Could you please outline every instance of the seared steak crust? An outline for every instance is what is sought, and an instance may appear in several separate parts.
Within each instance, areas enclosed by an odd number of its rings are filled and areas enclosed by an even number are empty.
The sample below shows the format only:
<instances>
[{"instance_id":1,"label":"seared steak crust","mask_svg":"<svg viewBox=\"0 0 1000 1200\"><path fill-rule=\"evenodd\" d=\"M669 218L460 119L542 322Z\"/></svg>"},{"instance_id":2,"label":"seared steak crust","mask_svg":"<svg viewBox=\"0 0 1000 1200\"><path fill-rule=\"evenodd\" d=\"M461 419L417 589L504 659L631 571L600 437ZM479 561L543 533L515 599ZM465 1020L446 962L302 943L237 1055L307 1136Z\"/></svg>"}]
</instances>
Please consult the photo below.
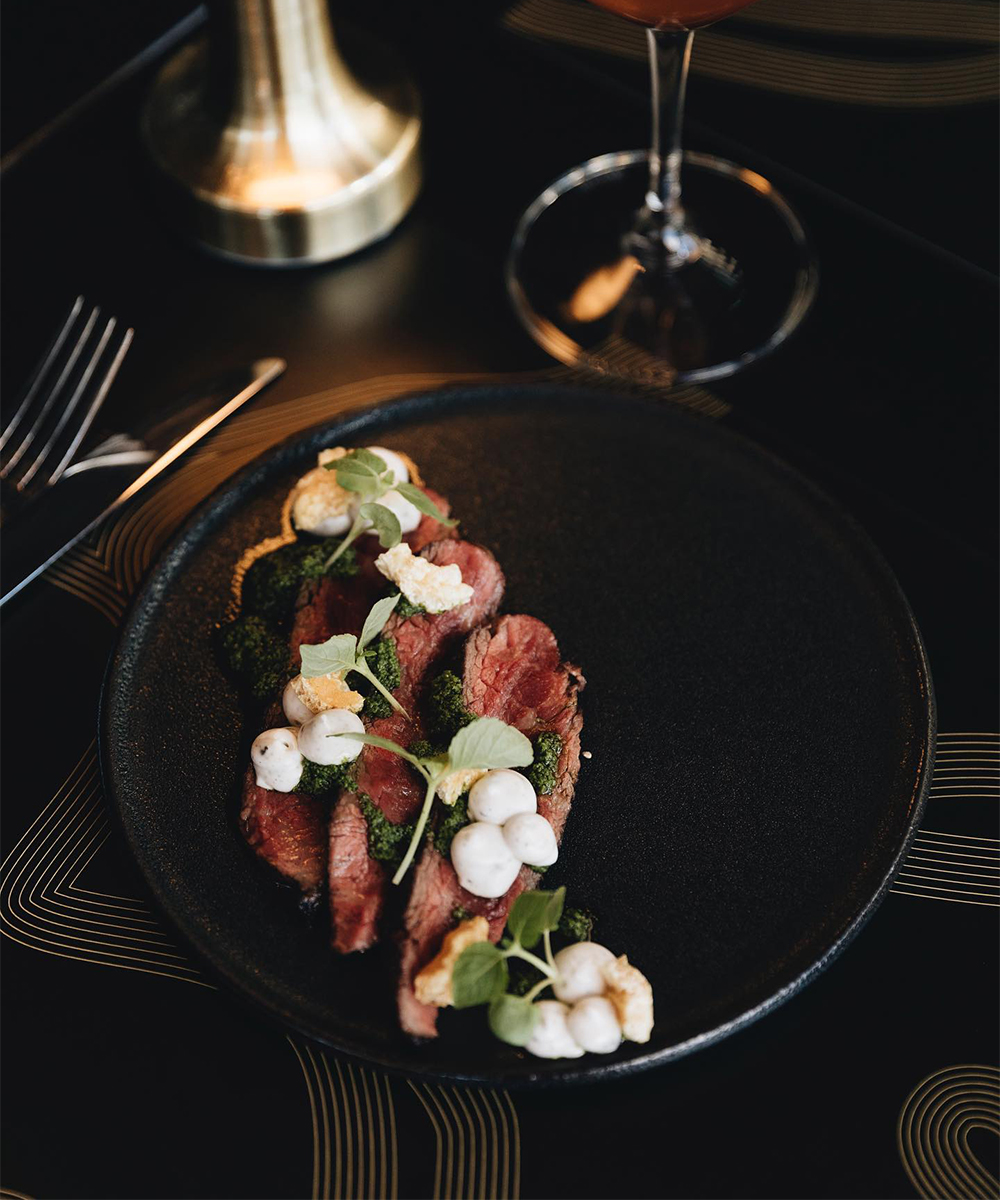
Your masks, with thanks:
<instances>
[{"instance_id":1,"label":"seared steak crust","mask_svg":"<svg viewBox=\"0 0 1000 1200\"><path fill-rule=\"evenodd\" d=\"M437 565L459 564L463 580L475 589L469 603L440 614L419 614L406 618L392 617L384 632L395 639L402 679L394 694L414 719L395 712L372 723L368 731L405 746L422 736L419 712L421 693L431 668L466 634L496 612L503 594L504 580L499 565L487 550L463 541L441 540L430 545L424 556ZM330 820L329 887L335 949L344 953L368 948L376 940L378 923L388 884L388 873L367 857L367 827L353 793L343 792ZM398 756L374 746L365 746L359 760L356 791L366 793L391 821L397 824L413 820L423 802L424 788L412 769Z\"/></svg>"},{"instance_id":2,"label":"seared steak crust","mask_svg":"<svg viewBox=\"0 0 1000 1200\"><path fill-rule=\"evenodd\" d=\"M301 886L306 902L314 901L321 889L326 869L327 839L326 804L298 793L281 793L258 787L252 765L244 777L240 818L241 832L257 854L285 877ZM291 665L297 669L301 644L320 644L335 633L360 634L363 622L373 603L386 588L386 579L374 568L374 561L382 549L375 537L364 536L356 544L360 573L348 579L323 578L318 584L302 589L290 634ZM426 514L417 529L404 538L415 552L439 538L450 538L453 532ZM273 705L266 714L267 729L286 723L279 703ZM435 492L424 489L446 516L449 503Z\"/></svg>"},{"instance_id":3,"label":"seared steak crust","mask_svg":"<svg viewBox=\"0 0 1000 1200\"><path fill-rule=\"evenodd\" d=\"M578 694L586 682L577 667L561 662L556 638L544 623L529 615L506 616L475 631L466 641L463 680L464 699L467 707L478 715L496 717L532 736L547 730L558 733L563 740L556 785L551 794L538 797L538 810L553 826L557 839L561 839L579 771L582 717L578 709ZM496 942L503 932L510 906L520 892L536 887L540 876L524 867L506 895L497 899L478 898L461 887L452 865L427 842L420 855L403 924L398 1002L401 1025L406 1032L423 1037L436 1036L437 1009L417 1002L413 990L414 977L438 950L442 936L452 926L454 909L459 906L490 921L490 938Z\"/></svg>"}]
</instances>

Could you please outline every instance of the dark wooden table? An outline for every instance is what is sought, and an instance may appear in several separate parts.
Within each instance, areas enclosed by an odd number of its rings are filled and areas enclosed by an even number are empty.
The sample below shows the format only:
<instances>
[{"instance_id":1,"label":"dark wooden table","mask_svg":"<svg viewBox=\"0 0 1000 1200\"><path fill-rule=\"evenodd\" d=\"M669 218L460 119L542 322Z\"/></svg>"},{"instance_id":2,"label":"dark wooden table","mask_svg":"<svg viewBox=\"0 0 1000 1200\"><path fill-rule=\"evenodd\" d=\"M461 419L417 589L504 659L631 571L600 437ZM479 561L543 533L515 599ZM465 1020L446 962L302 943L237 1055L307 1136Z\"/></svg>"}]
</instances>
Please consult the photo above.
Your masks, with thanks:
<instances>
[{"instance_id":1,"label":"dark wooden table","mask_svg":"<svg viewBox=\"0 0 1000 1200\"><path fill-rule=\"evenodd\" d=\"M258 441L224 432L166 496L182 498L177 512L146 504L147 534L123 533L119 557L106 541L33 591L4 617L3 875L5 1144L0 1196L807 1196L856 1197L938 1195L911 1164L939 1092L982 1107L946 1195L989 1195L979 1169L995 1173L997 942L996 780L981 768L998 756L996 585L996 280L984 230L996 216L992 184L956 195L947 173L922 175L926 194L901 211L892 154L918 139L903 113L898 144L851 106L826 117L842 133L820 154L814 128L773 130L779 108L793 126L802 106L695 75L690 146L720 152L770 174L806 219L822 266L820 301L800 335L771 361L715 389L730 424L778 452L836 496L878 543L908 595L930 651L945 751L924 825L926 853L941 882L899 886L843 958L792 1003L725 1043L639 1078L548 1096L414 1086L341 1064L286 1037L210 987L149 906L100 793L93 748L101 676L127 596L156 545L216 478L284 434L345 404L378 399L460 375L535 372L552 366L515 323L502 286L502 263L517 214L547 181L578 160L646 140L641 78L630 67L520 38L500 26L501 9L450 5L419 13L391 4L388 21L355 4L353 14L399 44L418 77L426 105L427 184L415 210L389 240L337 265L294 271L255 271L220 262L179 240L157 214L134 136L148 70L130 77L16 159L3 176L3 382L10 397L69 299L80 290L137 328L136 342L108 404L107 421L125 427L223 366L271 353L288 359L288 373L251 413ZM14 108L17 143L95 82L81 65L89 27L41 4L9 18L5 58L33 120ZM124 23L104 75L185 12L163 4L159 21ZM994 119L979 106L933 118L987 139ZM35 77L75 62L80 76L54 107ZM996 147L971 135L964 149L949 142L946 158L958 171ZM845 164L840 191L834 156L852 157L852 143L869 173L871 203L863 205L856 162ZM45 66L46 22L59 52Z\"/></svg>"}]
</instances>

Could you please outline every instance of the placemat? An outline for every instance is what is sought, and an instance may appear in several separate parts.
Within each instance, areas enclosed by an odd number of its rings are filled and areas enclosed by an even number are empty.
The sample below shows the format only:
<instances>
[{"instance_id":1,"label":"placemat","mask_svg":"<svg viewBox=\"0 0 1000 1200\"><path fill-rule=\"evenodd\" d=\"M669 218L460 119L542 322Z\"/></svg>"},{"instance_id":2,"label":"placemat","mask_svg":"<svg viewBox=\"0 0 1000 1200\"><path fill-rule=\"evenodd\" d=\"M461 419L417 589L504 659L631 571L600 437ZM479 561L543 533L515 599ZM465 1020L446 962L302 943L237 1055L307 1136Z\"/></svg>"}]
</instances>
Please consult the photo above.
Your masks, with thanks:
<instances>
[{"instance_id":1,"label":"placemat","mask_svg":"<svg viewBox=\"0 0 1000 1200\"><path fill-rule=\"evenodd\" d=\"M270 1058L266 1099L257 1096L248 1127L251 1139L263 1103L294 1129L274 1171L282 1186L258 1194L345 1198L415 1196L500 1198L552 1194L551 1156L537 1132L551 1107L573 1114L579 1138L606 1139L610 1097L590 1088L565 1101L487 1088L461 1088L391 1078L237 1015L234 999L219 994L148 904L102 793L93 735L97 714L92 699L78 707L71 732L81 748L76 763L43 803L39 794L16 798L20 827L0 868L0 929L29 952L63 960L58 984L70 992L81 964L152 977L156 987L198 992L183 1010L211 1031L229 1027L236 1045L218 1053ZM61 620L78 637L90 637L100 646L89 668L96 676L134 589L166 540L195 504L244 463L289 434L351 408L407 393L462 383L574 378L574 372L560 369L517 376L426 374L376 378L278 404L262 404L235 417L159 486L51 572L42 587L61 591L71 604ZM1000 907L1000 841L995 830L1000 798L1000 734L989 732L941 733L928 813L885 907L910 936L936 936L929 914L946 906L973 914ZM988 1062L937 1063L927 1072L915 1047L910 1075L894 1081L900 1097L896 1126L880 1132L888 1147L895 1135L899 1166L920 1196L993 1196L999 1186L979 1135L1000 1131L1000 1073ZM718 419L729 407L709 392L688 387L669 398ZM575 1168L571 1155L561 1173L567 1195L610 1195ZM193 1060L190 1090L210 1089L217 1063L203 1054ZM0 1189L0 1197L46 1194L38 1179L6 1178L22 1190ZM632 1087L637 1101L656 1096L665 1072L655 1072ZM133 1195L178 1195L148 1178L135 1178ZM615 1195L679 1194L665 1173L662 1191L632 1190L626 1178ZM241 1195L191 1179L185 1195ZM167 1047L187 1026L180 1022L157 1035ZM160 1139L163 1156L169 1155L174 1131L165 1126ZM865 955L846 954L861 983ZM215 1148L222 1176L232 1146ZM80 1195L101 1195L100 1187L84 1180ZM94 698L97 678L78 690ZM89 625L86 612L96 615L104 634ZM275 1145L253 1150L274 1157Z\"/></svg>"}]
</instances>

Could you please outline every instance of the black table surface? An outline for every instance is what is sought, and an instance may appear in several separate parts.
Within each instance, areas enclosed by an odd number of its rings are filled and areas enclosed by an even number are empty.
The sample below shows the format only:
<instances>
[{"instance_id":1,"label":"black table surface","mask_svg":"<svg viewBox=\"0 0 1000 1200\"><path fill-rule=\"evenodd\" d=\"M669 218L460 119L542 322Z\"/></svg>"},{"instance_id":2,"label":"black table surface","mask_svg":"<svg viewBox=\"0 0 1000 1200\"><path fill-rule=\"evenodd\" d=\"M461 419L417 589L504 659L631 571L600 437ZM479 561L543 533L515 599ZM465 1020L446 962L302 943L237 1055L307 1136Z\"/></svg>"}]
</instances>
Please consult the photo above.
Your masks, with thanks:
<instances>
[{"instance_id":1,"label":"black table surface","mask_svg":"<svg viewBox=\"0 0 1000 1200\"><path fill-rule=\"evenodd\" d=\"M739 140L727 123L735 89L694 78L689 145L726 154L770 175L804 216L822 268L819 302L798 336L773 359L713 389L717 418L776 451L838 498L873 537L902 583L924 635L936 684L942 749L922 835L924 853L842 959L788 1005L723 1043L640 1077L552 1094L430 1087L348 1066L266 1024L205 978L150 906L99 789L93 746L102 673L125 603L153 548L198 497L253 452L338 408L460 378L552 372L552 365L517 325L502 287L502 263L518 212L558 172L599 152L643 144L647 120L640 85L567 50L553 54L500 28L500 9L449 5L418 13L390 4L388 20L354 4L353 15L399 45L424 92L427 181L417 206L390 239L341 263L295 271L261 271L226 264L183 242L155 210L134 131L148 70L122 82L12 161L3 178L3 385L12 398L69 300L80 290L137 329L136 341L106 407L109 426L125 428L223 366L274 353L288 359L288 373L250 412L163 485L164 518L131 559L103 542L4 612L2 871L4 1152L0 1196L146 1197L453 1196L835 1196L992 1195L997 1169L997 801L996 553L997 280L969 245L861 203L753 136L752 93L740 94ZM18 60L5 84L9 151L88 88L88 35L53 4L9 20L4 61ZM187 11L164 3L157 20L108 27L100 78ZM964 201L981 226L996 197L989 187ZM928 205L946 206L949 179L928 173ZM47 20L62 51L47 68L38 51ZM993 156L994 143L967 145L967 155ZM57 66L77 62L76 92Z\"/></svg>"}]
</instances>

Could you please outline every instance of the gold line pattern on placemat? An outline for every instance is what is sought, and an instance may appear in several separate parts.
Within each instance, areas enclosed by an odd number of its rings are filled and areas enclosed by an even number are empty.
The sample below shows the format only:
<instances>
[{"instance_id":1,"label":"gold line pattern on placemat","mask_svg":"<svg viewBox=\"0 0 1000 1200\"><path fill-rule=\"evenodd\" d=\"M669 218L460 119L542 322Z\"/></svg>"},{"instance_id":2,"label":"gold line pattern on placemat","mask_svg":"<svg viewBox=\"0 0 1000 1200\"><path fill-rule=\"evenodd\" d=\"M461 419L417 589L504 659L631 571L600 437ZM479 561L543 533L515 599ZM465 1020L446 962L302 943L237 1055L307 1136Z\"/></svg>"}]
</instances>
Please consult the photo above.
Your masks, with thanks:
<instances>
[{"instance_id":1,"label":"gold line pattern on placemat","mask_svg":"<svg viewBox=\"0 0 1000 1200\"><path fill-rule=\"evenodd\" d=\"M0 1187L0 1200L32 1200L34 1199L25 1193L8 1188Z\"/></svg>"},{"instance_id":2,"label":"gold line pattern on placemat","mask_svg":"<svg viewBox=\"0 0 1000 1200\"><path fill-rule=\"evenodd\" d=\"M398 1193L398 1159L394 1103L390 1080L379 1071L342 1062L318 1048L287 1037L300 1066L307 1089L313 1130L311 1200L396 1200Z\"/></svg>"},{"instance_id":3,"label":"gold line pattern on placemat","mask_svg":"<svg viewBox=\"0 0 1000 1200\"><path fill-rule=\"evenodd\" d=\"M112 895L80 886L80 878L109 835L109 823L96 760L96 743L92 741L55 795L47 803L0 865L0 930L14 941L45 954L162 976L213 988L160 928L159 923L140 900Z\"/></svg>"},{"instance_id":4,"label":"gold line pattern on placemat","mask_svg":"<svg viewBox=\"0 0 1000 1200\"><path fill-rule=\"evenodd\" d=\"M508 1091L483 1088L460 1088L407 1081L427 1116L435 1133L436 1151L433 1200L518 1200L520 1192L520 1140L516 1111Z\"/></svg>"},{"instance_id":5,"label":"gold line pattern on placemat","mask_svg":"<svg viewBox=\"0 0 1000 1200\"><path fill-rule=\"evenodd\" d=\"M937 1071L923 1079L906 1099L897 1121L897 1147L902 1164L915 1189L926 1200L981 1198L988 1200L1000 1194L1000 1181L980 1162L969 1145L968 1136L974 1128L1000 1136L1000 1070L992 1066L962 1064Z\"/></svg>"},{"instance_id":6,"label":"gold line pattern on placemat","mask_svg":"<svg viewBox=\"0 0 1000 1200\"><path fill-rule=\"evenodd\" d=\"M924 827L919 830L891 890L895 894L967 905L1000 908L1000 839ZM939 733L929 796L930 800L969 800L1000 803L1000 733ZM936 825L946 813L946 807L935 805L932 819Z\"/></svg>"},{"instance_id":7,"label":"gold line pattern on placemat","mask_svg":"<svg viewBox=\"0 0 1000 1200\"><path fill-rule=\"evenodd\" d=\"M690 71L705 77L774 92L839 103L892 108L926 108L989 102L1000 96L997 54L993 51L966 51L935 59L875 60L763 42L711 29L701 32L694 42ZM503 15L502 24L516 34L639 61L647 59L645 31L639 26L575 0L523 0Z\"/></svg>"},{"instance_id":8,"label":"gold line pattern on placemat","mask_svg":"<svg viewBox=\"0 0 1000 1200\"><path fill-rule=\"evenodd\" d=\"M828 0L759 0L738 15L741 21L778 27L846 36L980 43L995 45L999 41L996 4L973 0L914 0L838 0L834 5Z\"/></svg>"}]
</instances>

